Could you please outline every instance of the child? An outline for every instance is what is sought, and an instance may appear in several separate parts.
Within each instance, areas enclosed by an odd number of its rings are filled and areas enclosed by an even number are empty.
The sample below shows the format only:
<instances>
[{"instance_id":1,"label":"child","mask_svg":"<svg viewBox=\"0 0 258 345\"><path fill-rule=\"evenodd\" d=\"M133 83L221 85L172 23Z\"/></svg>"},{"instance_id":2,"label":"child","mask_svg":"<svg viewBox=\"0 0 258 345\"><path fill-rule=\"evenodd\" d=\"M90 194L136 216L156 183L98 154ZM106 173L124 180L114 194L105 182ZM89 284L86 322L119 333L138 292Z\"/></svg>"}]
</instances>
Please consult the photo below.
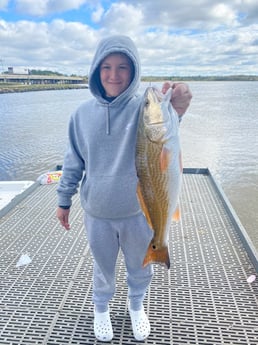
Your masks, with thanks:
<instances>
[{"instance_id":1,"label":"child","mask_svg":"<svg viewBox=\"0 0 258 345\"><path fill-rule=\"evenodd\" d=\"M134 337L140 341L148 337L150 333L150 325L143 306L144 297L152 278L153 271L152 266L142 267L143 258L153 234L147 223L138 203L136 194L137 180L135 165L135 150L138 114L142 98L136 94L140 83L140 62L137 50L131 39L125 36L112 36L101 41L98 46L92 64L89 76L89 87L94 97L81 105L71 118L69 126L69 147L64 159L63 174L58 187L58 202L57 217L66 230L70 229L69 220L69 213L72 196L76 193L79 181L82 179L80 191L81 203L85 213L84 220L88 240L94 260L93 287L94 319L94 332L97 339L101 341L111 341L113 334L109 311L109 302L115 292L115 266L120 247L124 255L127 274L129 309ZM172 104L181 116L186 110L191 100L191 94L186 84L178 84L164 83L163 92L170 87L174 88Z\"/></svg>"}]
</instances>

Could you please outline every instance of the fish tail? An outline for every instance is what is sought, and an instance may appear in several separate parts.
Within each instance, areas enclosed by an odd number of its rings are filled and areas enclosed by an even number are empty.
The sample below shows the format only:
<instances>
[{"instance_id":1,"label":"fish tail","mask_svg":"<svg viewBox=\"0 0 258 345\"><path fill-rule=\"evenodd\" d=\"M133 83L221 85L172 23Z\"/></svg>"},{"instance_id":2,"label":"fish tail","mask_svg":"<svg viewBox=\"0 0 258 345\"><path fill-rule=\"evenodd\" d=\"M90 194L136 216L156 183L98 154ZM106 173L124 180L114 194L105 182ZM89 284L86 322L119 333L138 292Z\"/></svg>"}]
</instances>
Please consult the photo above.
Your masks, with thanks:
<instances>
[{"instance_id":1,"label":"fish tail","mask_svg":"<svg viewBox=\"0 0 258 345\"><path fill-rule=\"evenodd\" d=\"M145 267L149 264L154 263L158 263L164 265L169 269L170 267L170 260L169 256L168 247L162 247L158 249L156 249L154 244L151 242L146 253L143 263L143 267Z\"/></svg>"}]
</instances>

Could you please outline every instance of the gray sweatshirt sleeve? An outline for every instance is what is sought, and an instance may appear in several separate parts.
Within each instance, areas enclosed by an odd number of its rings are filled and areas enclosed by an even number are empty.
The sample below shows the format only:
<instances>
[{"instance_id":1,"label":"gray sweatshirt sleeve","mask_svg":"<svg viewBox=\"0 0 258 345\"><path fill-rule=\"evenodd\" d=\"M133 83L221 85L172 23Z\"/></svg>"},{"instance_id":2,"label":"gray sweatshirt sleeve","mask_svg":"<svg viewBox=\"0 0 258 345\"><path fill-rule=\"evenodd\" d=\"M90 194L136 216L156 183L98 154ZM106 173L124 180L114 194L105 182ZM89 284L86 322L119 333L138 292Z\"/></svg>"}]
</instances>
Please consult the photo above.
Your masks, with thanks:
<instances>
[{"instance_id":1,"label":"gray sweatshirt sleeve","mask_svg":"<svg viewBox=\"0 0 258 345\"><path fill-rule=\"evenodd\" d=\"M69 126L69 141L68 148L65 155L64 160L62 177L61 178L59 184L57 188L58 200L58 206L71 206L72 202L72 196L78 191L79 183L82 178L83 173L85 168L85 163L80 152L79 146L77 140L78 136L76 134L74 120L72 116L71 118Z\"/></svg>"}]
</instances>

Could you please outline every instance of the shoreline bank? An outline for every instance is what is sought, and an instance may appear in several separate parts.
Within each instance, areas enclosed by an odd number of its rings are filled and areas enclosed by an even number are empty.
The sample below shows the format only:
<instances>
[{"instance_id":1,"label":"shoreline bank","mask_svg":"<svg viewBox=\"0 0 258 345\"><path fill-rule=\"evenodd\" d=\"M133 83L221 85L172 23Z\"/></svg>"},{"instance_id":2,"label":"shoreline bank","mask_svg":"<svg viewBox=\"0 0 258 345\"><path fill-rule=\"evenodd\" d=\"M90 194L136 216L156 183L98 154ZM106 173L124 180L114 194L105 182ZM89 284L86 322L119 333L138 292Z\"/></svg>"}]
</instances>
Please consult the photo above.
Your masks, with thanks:
<instances>
[{"instance_id":1,"label":"shoreline bank","mask_svg":"<svg viewBox=\"0 0 258 345\"><path fill-rule=\"evenodd\" d=\"M88 84L39 84L25 85L17 84L13 85L7 84L1 84L0 82L0 94L11 93L21 92L40 91L56 90L77 89L81 89L88 88Z\"/></svg>"}]
</instances>

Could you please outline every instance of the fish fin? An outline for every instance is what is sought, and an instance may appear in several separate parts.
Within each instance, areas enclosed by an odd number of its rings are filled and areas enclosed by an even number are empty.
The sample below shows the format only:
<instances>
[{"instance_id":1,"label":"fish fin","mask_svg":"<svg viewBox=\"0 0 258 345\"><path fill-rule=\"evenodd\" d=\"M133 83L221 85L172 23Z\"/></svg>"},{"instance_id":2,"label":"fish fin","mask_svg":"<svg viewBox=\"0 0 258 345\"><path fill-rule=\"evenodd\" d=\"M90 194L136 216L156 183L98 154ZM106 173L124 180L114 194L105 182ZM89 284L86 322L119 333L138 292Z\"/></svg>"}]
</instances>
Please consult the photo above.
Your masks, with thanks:
<instances>
[{"instance_id":1,"label":"fish fin","mask_svg":"<svg viewBox=\"0 0 258 345\"><path fill-rule=\"evenodd\" d=\"M171 157L171 151L164 146L163 146L160 156L160 167L162 172L166 171L169 165L169 164Z\"/></svg>"},{"instance_id":2,"label":"fish fin","mask_svg":"<svg viewBox=\"0 0 258 345\"><path fill-rule=\"evenodd\" d=\"M149 212L144 200L141 189L140 185L138 182L137 189L137 196L142 210L149 225L152 230L153 228L153 227L149 213Z\"/></svg>"},{"instance_id":3,"label":"fish fin","mask_svg":"<svg viewBox=\"0 0 258 345\"><path fill-rule=\"evenodd\" d=\"M170 266L170 260L169 256L168 247L162 247L159 249L155 249L155 244L154 246L153 241L150 242L152 243L150 243L143 262L143 267L145 267L149 264L153 263L157 263L163 265L165 265L169 270Z\"/></svg>"},{"instance_id":4,"label":"fish fin","mask_svg":"<svg viewBox=\"0 0 258 345\"><path fill-rule=\"evenodd\" d=\"M178 222L179 221L181 216L179 206L178 206L173 214L172 219L173 221L177 221Z\"/></svg>"}]
</instances>

